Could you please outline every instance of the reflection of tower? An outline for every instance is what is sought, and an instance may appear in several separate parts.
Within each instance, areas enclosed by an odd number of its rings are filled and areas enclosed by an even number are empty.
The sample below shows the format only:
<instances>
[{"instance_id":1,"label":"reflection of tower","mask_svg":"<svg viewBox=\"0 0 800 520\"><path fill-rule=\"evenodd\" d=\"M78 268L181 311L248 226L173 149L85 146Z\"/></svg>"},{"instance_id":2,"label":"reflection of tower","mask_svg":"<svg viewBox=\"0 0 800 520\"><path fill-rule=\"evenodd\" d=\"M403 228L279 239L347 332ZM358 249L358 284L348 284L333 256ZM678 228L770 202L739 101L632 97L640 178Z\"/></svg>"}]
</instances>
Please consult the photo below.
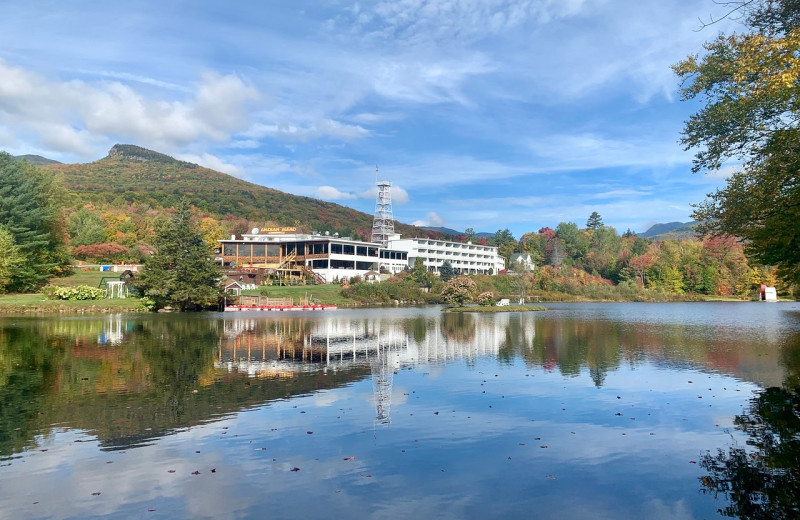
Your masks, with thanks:
<instances>
[{"instance_id":1,"label":"reflection of tower","mask_svg":"<svg viewBox=\"0 0 800 520\"><path fill-rule=\"evenodd\" d=\"M390 236L394 234L394 228L390 190L391 186L391 181L377 181L378 191L373 224L371 242L378 243L386 247ZM377 174L377 166L376 168L376 176Z\"/></svg>"},{"instance_id":2,"label":"reflection of tower","mask_svg":"<svg viewBox=\"0 0 800 520\"><path fill-rule=\"evenodd\" d=\"M120 344L124 338L123 323L122 318L120 314L116 314L112 315L109 315L105 321L103 329L98 338L98 343L116 345Z\"/></svg>"},{"instance_id":3,"label":"reflection of tower","mask_svg":"<svg viewBox=\"0 0 800 520\"><path fill-rule=\"evenodd\" d=\"M371 360L371 367L374 395L376 410L376 421L381 424L388 424L390 421L390 414L394 368L390 356L389 347L381 347L379 338L375 357Z\"/></svg>"}]
</instances>

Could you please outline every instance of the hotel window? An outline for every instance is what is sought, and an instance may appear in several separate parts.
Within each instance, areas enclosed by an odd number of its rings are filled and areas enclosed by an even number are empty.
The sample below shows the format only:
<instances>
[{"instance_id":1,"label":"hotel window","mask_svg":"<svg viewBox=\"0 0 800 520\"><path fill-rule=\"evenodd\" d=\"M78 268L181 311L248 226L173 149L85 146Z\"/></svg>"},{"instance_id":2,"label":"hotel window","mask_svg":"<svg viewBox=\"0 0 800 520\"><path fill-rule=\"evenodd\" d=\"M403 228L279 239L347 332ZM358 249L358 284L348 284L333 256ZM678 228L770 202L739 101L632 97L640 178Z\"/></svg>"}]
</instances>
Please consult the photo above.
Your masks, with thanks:
<instances>
[{"instance_id":1,"label":"hotel window","mask_svg":"<svg viewBox=\"0 0 800 520\"><path fill-rule=\"evenodd\" d=\"M226 256L235 256L236 254L236 243L225 243L223 247L223 254Z\"/></svg>"},{"instance_id":2,"label":"hotel window","mask_svg":"<svg viewBox=\"0 0 800 520\"><path fill-rule=\"evenodd\" d=\"M280 245L278 244L268 244L267 247L267 256L272 257L279 257L280 255Z\"/></svg>"},{"instance_id":3,"label":"hotel window","mask_svg":"<svg viewBox=\"0 0 800 520\"><path fill-rule=\"evenodd\" d=\"M253 256L257 257L261 257L265 256L265 245L263 244L253 244L252 248L252 252Z\"/></svg>"}]
</instances>

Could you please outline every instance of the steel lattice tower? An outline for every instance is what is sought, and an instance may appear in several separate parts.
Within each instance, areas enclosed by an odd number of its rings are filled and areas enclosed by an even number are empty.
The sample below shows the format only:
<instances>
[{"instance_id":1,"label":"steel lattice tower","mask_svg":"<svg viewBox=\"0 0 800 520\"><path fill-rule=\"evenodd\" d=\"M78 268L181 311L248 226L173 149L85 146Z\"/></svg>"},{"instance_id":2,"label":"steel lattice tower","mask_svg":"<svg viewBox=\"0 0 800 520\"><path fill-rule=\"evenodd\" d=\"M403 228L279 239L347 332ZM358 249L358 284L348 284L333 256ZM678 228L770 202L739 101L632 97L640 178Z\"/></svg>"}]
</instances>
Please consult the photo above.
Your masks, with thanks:
<instances>
[{"instance_id":1,"label":"steel lattice tower","mask_svg":"<svg viewBox=\"0 0 800 520\"><path fill-rule=\"evenodd\" d=\"M378 191L373 224L371 242L378 243L385 247L387 246L389 237L394 234L394 224L392 212L392 207L390 191L391 185L391 181L377 181Z\"/></svg>"}]
</instances>

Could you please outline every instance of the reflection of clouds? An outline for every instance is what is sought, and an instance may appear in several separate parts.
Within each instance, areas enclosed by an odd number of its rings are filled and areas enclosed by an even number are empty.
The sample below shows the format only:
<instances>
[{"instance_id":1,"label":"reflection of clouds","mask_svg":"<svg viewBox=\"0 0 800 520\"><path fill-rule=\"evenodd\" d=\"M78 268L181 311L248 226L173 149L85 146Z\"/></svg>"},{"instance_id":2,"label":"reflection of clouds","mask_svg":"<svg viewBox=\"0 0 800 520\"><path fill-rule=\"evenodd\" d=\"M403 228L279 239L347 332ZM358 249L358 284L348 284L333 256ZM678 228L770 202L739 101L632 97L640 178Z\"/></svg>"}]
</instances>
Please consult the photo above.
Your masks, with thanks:
<instances>
[{"instance_id":1,"label":"reflection of clouds","mask_svg":"<svg viewBox=\"0 0 800 520\"><path fill-rule=\"evenodd\" d=\"M196 454L192 457L174 454L175 443L187 442L181 433L177 439L163 441L160 446L151 446L130 451L98 456L95 443L62 444L61 454L50 451L25 458L25 472L15 472L14 478L0 478L0 511L14 511L18 518L48 517L53 519L114 515L126 517L143 517L149 508L174 508L191 513L191 517L227 517L233 512L253 502L237 489L242 485L227 483L224 478L211 478L237 472L234 460L225 461L220 453ZM194 470L201 470L201 475L191 475ZM211 467L217 468L217 473L210 474ZM182 452L186 450L182 447L176 451Z\"/></svg>"},{"instance_id":2,"label":"reflection of clouds","mask_svg":"<svg viewBox=\"0 0 800 520\"><path fill-rule=\"evenodd\" d=\"M103 453L96 439L77 431L52 430L37 440L39 446L0 466L0 510L21 517L79 518L87 516L138 517L155 507L155 516L178 518L271 516L278 517L521 517L535 510L538 517L647 518L713 517L718 504L697 493L699 470L691 461L730 442L732 418L758 386L699 368L714 339L692 335L663 335L657 351L640 348L673 328L644 323L615 328L609 315L588 325L560 314L478 316L456 325L472 327L470 343L442 333L438 310L345 311L335 316L219 319L229 325L215 353L221 368L259 360L262 350L289 373L276 394L224 418L204 416L167 436L154 435L151 446ZM391 374L391 424L376 428L373 361L381 359ZM600 387L587 375L587 365L609 371ZM269 382L231 378L250 390ZM298 490L313 489L314 500L298 499ZM329 359L322 346L335 345L337 354ZM108 401L109 407L129 405L129 401ZM562 370L546 371L549 360ZM296 370L312 372L298 379ZM196 399L210 395L202 388Z\"/></svg>"}]
</instances>

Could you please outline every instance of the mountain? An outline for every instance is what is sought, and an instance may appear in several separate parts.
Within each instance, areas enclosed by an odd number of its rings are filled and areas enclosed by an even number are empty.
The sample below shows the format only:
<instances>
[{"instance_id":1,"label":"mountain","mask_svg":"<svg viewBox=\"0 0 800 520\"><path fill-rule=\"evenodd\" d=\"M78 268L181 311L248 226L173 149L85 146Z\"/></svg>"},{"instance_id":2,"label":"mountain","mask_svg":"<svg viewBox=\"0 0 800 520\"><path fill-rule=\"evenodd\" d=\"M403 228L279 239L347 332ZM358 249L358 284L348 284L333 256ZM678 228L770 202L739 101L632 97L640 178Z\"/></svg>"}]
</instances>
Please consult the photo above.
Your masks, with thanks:
<instances>
[{"instance_id":1,"label":"mountain","mask_svg":"<svg viewBox=\"0 0 800 520\"><path fill-rule=\"evenodd\" d=\"M465 232L456 230L451 228L443 227L425 227L422 229L433 231L439 233L450 235L453 237L457 237ZM484 238L488 239L494 237L496 233L488 232L478 232L474 234L477 239Z\"/></svg>"},{"instance_id":2,"label":"mountain","mask_svg":"<svg viewBox=\"0 0 800 520\"><path fill-rule=\"evenodd\" d=\"M695 237L694 226L698 223L693 221L691 222L680 222L660 223L654 225L644 232L637 235L655 241L671 238L691 238Z\"/></svg>"},{"instance_id":3,"label":"mountain","mask_svg":"<svg viewBox=\"0 0 800 520\"><path fill-rule=\"evenodd\" d=\"M370 237L373 216L340 205L308 197L298 196L248 182L226 174L137 146L116 144L106 157L94 162L85 164L49 164L45 167L63 175L65 183L76 194L75 207L90 203L99 207L123 208L128 204L141 204L157 209L174 207L181 198L185 197L201 211L220 218L227 216L246 219L261 225L296 226L302 231L337 231L345 235L357 233L364 237ZM437 232L397 222L394 229L407 237L438 237Z\"/></svg>"},{"instance_id":4,"label":"mountain","mask_svg":"<svg viewBox=\"0 0 800 520\"><path fill-rule=\"evenodd\" d=\"M14 156L15 159L21 160L25 160L34 165L41 166L55 164L62 164L60 162L37 155L31 155L30 154L26 155Z\"/></svg>"},{"instance_id":5,"label":"mountain","mask_svg":"<svg viewBox=\"0 0 800 520\"><path fill-rule=\"evenodd\" d=\"M464 233L451 228L443 227L432 227L424 227L423 229L454 236L462 235Z\"/></svg>"}]
</instances>

